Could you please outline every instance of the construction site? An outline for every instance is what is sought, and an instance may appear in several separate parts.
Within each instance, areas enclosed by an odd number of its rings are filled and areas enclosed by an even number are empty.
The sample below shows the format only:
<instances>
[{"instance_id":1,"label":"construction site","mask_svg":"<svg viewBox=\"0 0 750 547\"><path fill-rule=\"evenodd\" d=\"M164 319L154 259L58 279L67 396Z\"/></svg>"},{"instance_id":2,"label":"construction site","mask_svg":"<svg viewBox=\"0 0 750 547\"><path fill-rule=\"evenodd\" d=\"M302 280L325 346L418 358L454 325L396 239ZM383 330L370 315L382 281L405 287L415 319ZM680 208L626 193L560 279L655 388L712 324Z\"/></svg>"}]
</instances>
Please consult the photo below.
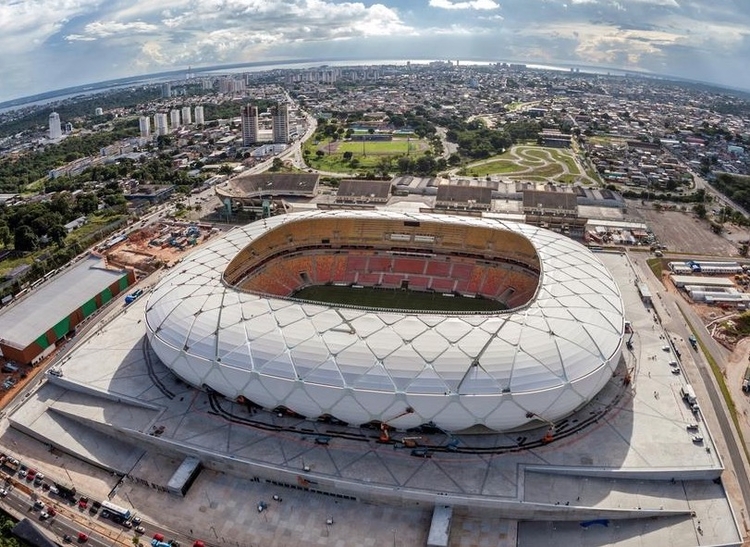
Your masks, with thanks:
<instances>
[{"instance_id":1,"label":"construction site","mask_svg":"<svg viewBox=\"0 0 750 547\"><path fill-rule=\"evenodd\" d=\"M200 224L176 221L166 220L145 227L126 235L122 235L111 238L102 244L98 249L110 264L125 268L133 268L147 274L163 267L169 268L182 258L184 254L219 231L210 224Z\"/></svg>"}]
</instances>

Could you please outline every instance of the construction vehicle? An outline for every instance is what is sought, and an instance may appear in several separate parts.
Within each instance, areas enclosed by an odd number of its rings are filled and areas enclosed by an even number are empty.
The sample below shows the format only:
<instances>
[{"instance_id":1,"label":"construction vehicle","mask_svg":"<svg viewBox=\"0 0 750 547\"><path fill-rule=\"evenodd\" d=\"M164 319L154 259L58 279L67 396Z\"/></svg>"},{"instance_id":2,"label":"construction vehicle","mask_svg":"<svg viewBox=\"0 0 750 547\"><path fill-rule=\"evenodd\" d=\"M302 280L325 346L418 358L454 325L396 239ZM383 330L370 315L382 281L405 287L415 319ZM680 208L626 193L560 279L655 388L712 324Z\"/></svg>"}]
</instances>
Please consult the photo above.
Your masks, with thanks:
<instances>
[{"instance_id":1,"label":"construction vehicle","mask_svg":"<svg viewBox=\"0 0 750 547\"><path fill-rule=\"evenodd\" d=\"M414 409L411 407L407 407L404 411L400 413L388 420L384 421L380 424L380 430L381 432L379 437L378 442L385 443L391 442L390 431L391 427L388 422L396 421L395 420L406 415L414 413Z\"/></svg>"},{"instance_id":2,"label":"construction vehicle","mask_svg":"<svg viewBox=\"0 0 750 547\"><path fill-rule=\"evenodd\" d=\"M412 437L402 437L401 441L405 447L409 448L413 448L418 446L418 441L422 439L422 437L420 436L414 436Z\"/></svg>"},{"instance_id":3,"label":"construction vehicle","mask_svg":"<svg viewBox=\"0 0 750 547\"><path fill-rule=\"evenodd\" d=\"M555 424L549 420L533 412L530 411L526 413L526 417L530 419L535 418L540 420L544 422L549 426L547 431L541 440L543 444L548 444L554 440Z\"/></svg>"}]
</instances>

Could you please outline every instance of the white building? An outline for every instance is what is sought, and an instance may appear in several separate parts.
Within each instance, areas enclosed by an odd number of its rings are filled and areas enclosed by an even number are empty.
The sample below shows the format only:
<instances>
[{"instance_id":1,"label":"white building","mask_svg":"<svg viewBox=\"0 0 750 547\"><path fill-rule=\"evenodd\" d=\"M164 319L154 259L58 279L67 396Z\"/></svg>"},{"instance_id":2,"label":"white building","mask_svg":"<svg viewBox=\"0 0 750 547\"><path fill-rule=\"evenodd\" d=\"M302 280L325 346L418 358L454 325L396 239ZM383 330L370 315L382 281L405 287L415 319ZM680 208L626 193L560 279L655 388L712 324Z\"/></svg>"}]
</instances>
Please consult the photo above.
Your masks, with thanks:
<instances>
[{"instance_id":1,"label":"white building","mask_svg":"<svg viewBox=\"0 0 750 547\"><path fill-rule=\"evenodd\" d=\"M139 124L140 136L146 138L150 137L151 131L150 118L147 116L141 116L139 119Z\"/></svg>"},{"instance_id":2,"label":"white building","mask_svg":"<svg viewBox=\"0 0 750 547\"><path fill-rule=\"evenodd\" d=\"M49 138L52 140L59 140L62 136L62 132L60 118L58 112L52 112L49 116Z\"/></svg>"},{"instance_id":3,"label":"white building","mask_svg":"<svg viewBox=\"0 0 750 547\"><path fill-rule=\"evenodd\" d=\"M241 121L243 146L250 146L258 142L258 110L257 106L249 105L242 106L241 115Z\"/></svg>"},{"instance_id":4,"label":"white building","mask_svg":"<svg viewBox=\"0 0 750 547\"><path fill-rule=\"evenodd\" d=\"M199 105L195 107L195 123L198 125L202 125L205 123L204 114L204 107Z\"/></svg>"},{"instance_id":5,"label":"white building","mask_svg":"<svg viewBox=\"0 0 750 547\"><path fill-rule=\"evenodd\" d=\"M460 431L477 426L498 431L511 431L560 420L593 399L612 377L623 348L624 308L617 284L595 255L581 245L558 233L521 224L447 215L406 214L389 211L314 211L272 217L237 229L210 243L165 276L149 296L145 320L150 345L167 368L191 385L211 388L231 401L241 397L270 410L282 406L313 420L326 414L354 425L380 420L402 430L429 423L448 431ZM315 282L367 276L371 266L357 271L346 266L349 258L323 246L302 257L295 252L336 229L349 241L382 241L377 248L386 250L407 240L436 252L425 259L434 265L443 260L442 273L431 278L449 295L459 281L468 287L470 275L459 274L453 260L444 260L452 251L432 244L445 238L466 240L466 250L490 238L496 245L491 252L526 262L503 265L507 272L495 278L491 292L520 298L505 311L468 313L430 312L360 307L350 309L331 304L287 300L285 295L321 271ZM274 287L247 285L267 270L251 266L271 251L277 255L274 273L264 280ZM402 258L389 258L395 267L384 266L387 275L407 275L399 264ZM242 289L227 283L228 275L241 276Z\"/></svg>"},{"instance_id":6,"label":"white building","mask_svg":"<svg viewBox=\"0 0 750 547\"><path fill-rule=\"evenodd\" d=\"M95 111L95 116L102 116L103 114L103 109L101 108L96 108Z\"/></svg>"},{"instance_id":7,"label":"white building","mask_svg":"<svg viewBox=\"0 0 750 547\"><path fill-rule=\"evenodd\" d=\"M182 119L183 125L191 125L192 123L192 119L191 110L189 106L186 106L182 108Z\"/></svg>"},{"instance_id":8,"label":"white building","mask_svg":"<svg viewBox=\"0 0 750 547\"><path fill-rule=\"evenodd\" d=\"M174 109L170 111L170 122L173 131L177 129L181 125L180 118L180 110L176 109Z\"/></svg>"},{"instance_id":9,"label":"white building","mask_svg":"<svg viewBox=\"0 0 750 547\"><path fill-rule=\"evenodd\" d=\"M289 124L288 105L285 103L281 103L272 108L273 136L273 143L285 143L289 142Z\"/></svg>"},{"instance_id":10,"label":"white building","mask_svg":"<svg viewBox=\"0 0 750 547\"><path fill-rule=\"evenodd\" d=\"M158 113L154 115L154 123L156 134L160 136L169 134L168 118L166 113Z\"/></svg>"}]
</instances>

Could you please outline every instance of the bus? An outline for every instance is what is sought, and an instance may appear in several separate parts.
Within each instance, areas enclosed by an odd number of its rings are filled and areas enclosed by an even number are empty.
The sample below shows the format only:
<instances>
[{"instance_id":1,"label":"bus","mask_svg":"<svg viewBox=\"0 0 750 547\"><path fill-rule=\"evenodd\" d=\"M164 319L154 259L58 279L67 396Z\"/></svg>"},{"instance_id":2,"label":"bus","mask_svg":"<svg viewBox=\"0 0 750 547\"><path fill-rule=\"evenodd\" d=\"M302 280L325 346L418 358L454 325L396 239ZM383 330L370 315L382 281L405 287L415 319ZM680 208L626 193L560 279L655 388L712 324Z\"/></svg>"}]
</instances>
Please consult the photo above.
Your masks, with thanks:
<instances>
[{"instance_id":1,"label":"bus","mask_svg":"<svg viewBox=\"0 0 750 547\"><path fill-rule=\"evenodd\" d=\"M130 510L124 508L116 505L108 501L103 501L101 504L102 509L110 512L113 516L117 516L121 518L125 521L129 520L131 516Z\"/></svg>"}]
</instances>

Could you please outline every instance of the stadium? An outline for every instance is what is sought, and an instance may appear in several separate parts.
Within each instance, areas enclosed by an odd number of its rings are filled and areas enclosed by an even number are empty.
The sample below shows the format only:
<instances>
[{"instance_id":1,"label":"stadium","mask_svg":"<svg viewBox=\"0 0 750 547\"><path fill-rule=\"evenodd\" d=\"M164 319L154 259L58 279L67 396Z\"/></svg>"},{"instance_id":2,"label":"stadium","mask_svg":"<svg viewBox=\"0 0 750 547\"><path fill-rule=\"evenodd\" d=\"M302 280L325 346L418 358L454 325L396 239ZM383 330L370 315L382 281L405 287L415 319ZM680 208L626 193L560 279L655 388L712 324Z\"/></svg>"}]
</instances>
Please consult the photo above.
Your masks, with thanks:
<instances>
[{"instance_id":1,"label":"stadium","mask_svg":"<svg viewBox=\"0 0 750 547\"><path fill-rule=\"evenodd\" d=\"M514 431L554 423L589 402L607 384L619 362L623 343L624 322L622 297L610 273L591 252L564 236L541 228L492 219L381 211L316 211L268 218L232 231L189 256L156 286L146 305L146 334L157 357L183 381L229 398L313 419L333 419L353 425L375 423L403 430L427 424L450 432Z\"/></svg>"}]
</instances>

